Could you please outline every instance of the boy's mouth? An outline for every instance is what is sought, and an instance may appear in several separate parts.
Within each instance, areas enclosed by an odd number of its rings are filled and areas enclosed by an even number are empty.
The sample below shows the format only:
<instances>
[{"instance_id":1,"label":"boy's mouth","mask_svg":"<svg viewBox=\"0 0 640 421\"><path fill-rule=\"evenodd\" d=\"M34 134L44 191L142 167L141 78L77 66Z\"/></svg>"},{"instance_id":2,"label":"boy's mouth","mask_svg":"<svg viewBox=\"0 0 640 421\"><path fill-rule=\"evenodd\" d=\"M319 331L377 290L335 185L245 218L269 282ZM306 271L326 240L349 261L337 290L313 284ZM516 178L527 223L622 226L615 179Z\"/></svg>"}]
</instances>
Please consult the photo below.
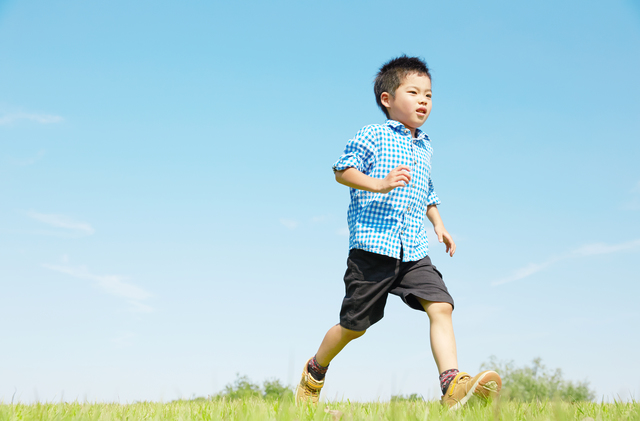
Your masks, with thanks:
<instances>
[{"instance_id":1,"label":"boy's mouth","mask_svg":"<svg viewBox=\"0 0 640 421\"><path fill-rule=\"evenodd\" d=\"M417 113L422 115L426 115L427 111L427 110L425 107L421 107L416 110Z\"/></svg>"}]
</instances>

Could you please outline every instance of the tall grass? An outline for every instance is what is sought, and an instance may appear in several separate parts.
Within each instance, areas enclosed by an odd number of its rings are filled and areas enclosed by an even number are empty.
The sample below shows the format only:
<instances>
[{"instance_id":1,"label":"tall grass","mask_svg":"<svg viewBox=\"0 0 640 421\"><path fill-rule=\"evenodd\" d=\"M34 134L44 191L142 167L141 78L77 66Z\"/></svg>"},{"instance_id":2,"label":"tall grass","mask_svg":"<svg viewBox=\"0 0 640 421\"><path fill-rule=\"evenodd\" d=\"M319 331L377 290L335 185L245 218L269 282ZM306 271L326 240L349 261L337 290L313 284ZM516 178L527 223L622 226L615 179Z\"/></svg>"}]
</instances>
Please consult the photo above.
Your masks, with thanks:
<instances>
[{"instance_id":1,"label":"tall grass","mask_svg":"<svg viewBox=\"0 0 640 421\"><path fill-rule=\"evenodd\" d=\"M472 402L458 412L450 412L437 402L411 401L368 403L340 402L320 403L319 407L307 406L296 407L289 397L270 401L261 398L181 401L167 403L141 402L129 404L97 403L77 403L0 404L0 421L11 420L57 420L61 421L90 420L100 421L149 420L182 420L186 421L233 420L281 420L285 421L322 420L334 421L367 420L467 420L471 421L490 420L582 420L614 421L627 420L640 420L640 403L603 403L581 402L577 403L551 402L524 403L508 401L490 403Z\"/></svg>"}]
</instances>

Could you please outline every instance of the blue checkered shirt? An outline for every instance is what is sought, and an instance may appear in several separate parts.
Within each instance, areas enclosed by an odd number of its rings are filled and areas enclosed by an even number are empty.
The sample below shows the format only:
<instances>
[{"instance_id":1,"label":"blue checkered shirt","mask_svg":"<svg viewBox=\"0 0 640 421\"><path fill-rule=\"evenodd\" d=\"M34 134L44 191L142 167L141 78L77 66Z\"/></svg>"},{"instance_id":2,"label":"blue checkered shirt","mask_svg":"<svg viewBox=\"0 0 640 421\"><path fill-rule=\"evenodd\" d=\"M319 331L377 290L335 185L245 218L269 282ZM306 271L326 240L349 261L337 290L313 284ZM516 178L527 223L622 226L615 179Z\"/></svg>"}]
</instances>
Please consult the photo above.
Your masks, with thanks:
<instances>
[{"instance_id":1,"label":"blue checkered shirt","mask_svg":"<svg viewBox=\"0 0 640 421\"><path fill-rule=\"evenodd\" d=\"M392 170L399 165L408 165L411 169L411 180L408 186L396 188L385 194L350 188L351 201L348 211L348 223L350 234L349 249L359 249L389 256L399 259L402 250L402 261L417 261L428 255L428 241L424 220L428 205L437 205L441 203L434 189L431 178L431 158L433 151L429 137L422 130L416 129L416 138L412 138L410 131L397 121L387 120L384 124L367 126L362 129L347 143L344 153L333 166L333 171L340 171L352 167L371 177L382 179Z\"/></svg>"}]
</instances>

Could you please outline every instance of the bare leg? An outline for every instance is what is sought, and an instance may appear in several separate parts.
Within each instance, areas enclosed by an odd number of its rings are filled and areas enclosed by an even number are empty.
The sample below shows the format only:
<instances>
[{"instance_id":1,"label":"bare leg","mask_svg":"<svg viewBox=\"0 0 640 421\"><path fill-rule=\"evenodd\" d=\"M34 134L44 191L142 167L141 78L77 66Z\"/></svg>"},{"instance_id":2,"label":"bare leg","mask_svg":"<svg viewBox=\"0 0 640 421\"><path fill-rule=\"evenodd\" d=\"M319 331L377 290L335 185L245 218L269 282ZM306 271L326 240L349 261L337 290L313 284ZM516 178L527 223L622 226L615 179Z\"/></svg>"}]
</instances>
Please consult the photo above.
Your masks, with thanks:
<instances>
[{"instance_id":1,"label":"bare leg","mask_svg":"<svg viewBox=\"0 0 640 421\"><path fill-rule=\"evenodd\" d=\"M438 368L439 374L448 369L458 368L456 343L452 323L452 314L453 308L450 303L440 302L430 302L422 299L418 299L430 318L430 339L432 352Z\"/></svg>"},{"instance_id":2,"label":"bare leg","mask_svg":"<svg viewBox=\"0 0 640 421\"><path fill-rule=\"evenodd\" d=\"M319 364L323 366L328 366L331 361L350 341L363 335L367 331L355 331L344 328L338 324L332 327L326 334L320 346L316 355L316 359Z\"/></svg>"}]
</instances>

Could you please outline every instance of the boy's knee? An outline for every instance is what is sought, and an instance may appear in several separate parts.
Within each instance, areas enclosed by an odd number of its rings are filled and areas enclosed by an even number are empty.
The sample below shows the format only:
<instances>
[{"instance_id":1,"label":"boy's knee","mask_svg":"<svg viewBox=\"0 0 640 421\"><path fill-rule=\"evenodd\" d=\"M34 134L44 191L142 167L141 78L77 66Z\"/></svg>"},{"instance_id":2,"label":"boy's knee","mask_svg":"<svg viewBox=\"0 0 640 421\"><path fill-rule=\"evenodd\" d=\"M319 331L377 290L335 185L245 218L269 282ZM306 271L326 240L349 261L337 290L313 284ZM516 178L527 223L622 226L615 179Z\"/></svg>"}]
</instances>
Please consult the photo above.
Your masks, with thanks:
<instances>
[{"instance_id":1,"label":"boy's knee","mask_svg":"<svg viewBox=\"0 0 640 421\"><path fill-rule=\"evenodd\" d=\"M453 307L450 303L444 302L431 302L420 300L423 306L429 317L451 317L453 311Z\"/></svg>"},{"instance_id":2,"label":"boy's knee","mask_svg":"<svg viewBox=\"0 0 640 421\"><path fill-rule=\"evenodd\" d=\"M344 336L350 340L356 339L360 337L365 334L366 330L360 331L356 331L344 328L341 325L343 337Z\"/></svg>"}]
</instances>

